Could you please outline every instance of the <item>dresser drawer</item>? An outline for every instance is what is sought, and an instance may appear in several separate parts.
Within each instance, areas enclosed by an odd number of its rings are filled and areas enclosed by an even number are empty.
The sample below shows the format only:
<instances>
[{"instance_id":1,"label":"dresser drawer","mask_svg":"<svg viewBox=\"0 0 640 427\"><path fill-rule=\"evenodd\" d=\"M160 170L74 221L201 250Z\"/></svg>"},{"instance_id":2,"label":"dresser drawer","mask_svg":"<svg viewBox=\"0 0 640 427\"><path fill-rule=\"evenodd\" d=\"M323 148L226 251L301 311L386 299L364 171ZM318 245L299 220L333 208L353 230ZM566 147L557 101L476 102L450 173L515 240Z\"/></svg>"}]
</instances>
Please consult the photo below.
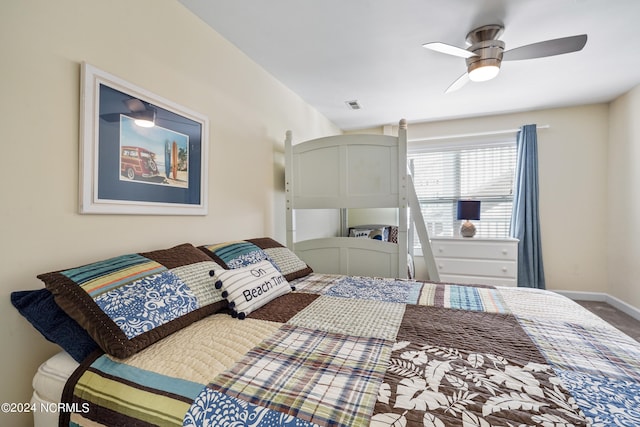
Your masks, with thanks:
<instances>
[{"instance_id":1,"label":"dresser drawer","mask_svg":"<svg viewBox=\"0 0 640 427\"><path fill-rule=\"evenodd\" d=\"M517 278L498 278L494 277L474 276L448 275L440 275L440 281L445 283L462 284L470 284L475 285L480 284L487 285L498 286L517 287Z\"/></svg>"},{"instance_id":2,"label":"dresser drawer","mask_svg":"<svg viewBox=\"0 0 640 427\"><path fill-rule=\"evenodd\" d=\"M440 275L452 275L484 276L502 278L513 278L517 277L517 265L515 261L501 261L487 260L465 259L441 258L436 258L436 265Z\"/></svg>"},{"instance_id":3,"label":"dresser drawer","mask_svg":"<svg viewBox=\"0 0 640 427\"><path fill-rule=\"evenodd\" d=\"M517 260L517 240L507 240L503 241L489 240L477 240L472 238L467 240L457 239L438 240L432 239L432 249L435 258L445 258L484 259L507 260Z\"/></svg>"}]
</instances>

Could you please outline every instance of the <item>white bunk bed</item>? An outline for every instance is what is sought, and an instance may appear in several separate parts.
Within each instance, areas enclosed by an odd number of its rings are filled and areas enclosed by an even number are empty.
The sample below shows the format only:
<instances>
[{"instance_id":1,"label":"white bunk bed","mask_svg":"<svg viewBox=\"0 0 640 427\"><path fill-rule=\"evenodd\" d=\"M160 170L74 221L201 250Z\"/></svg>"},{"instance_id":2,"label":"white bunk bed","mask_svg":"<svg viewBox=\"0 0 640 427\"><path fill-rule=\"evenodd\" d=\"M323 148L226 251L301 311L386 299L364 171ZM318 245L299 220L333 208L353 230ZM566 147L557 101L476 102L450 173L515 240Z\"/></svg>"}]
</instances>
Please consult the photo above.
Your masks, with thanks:
<instances>
[{"instance_id":1,"label":"white bunk bed","mask_svg":"<svg viewBox=\"0 0 640 427\"><path fill-rule=\"evenodd\" d=\"M287 246L317 272L362 276L401 278L407 277L410 254L408 214L409 202L415 195L411 179L407 171L407 122L401 119L397 136L352 134L320 138L293 145L291 131L287 132L285 144L285 177ZM397 244L371 239L342 236L316 238L297 240L296 211L303 209L337 209L343 212L356 208L398 208L398 229ZM416 221L430 280L439 280L419 206L412 210L412 218Z\"/></svg>"}]
</instances>

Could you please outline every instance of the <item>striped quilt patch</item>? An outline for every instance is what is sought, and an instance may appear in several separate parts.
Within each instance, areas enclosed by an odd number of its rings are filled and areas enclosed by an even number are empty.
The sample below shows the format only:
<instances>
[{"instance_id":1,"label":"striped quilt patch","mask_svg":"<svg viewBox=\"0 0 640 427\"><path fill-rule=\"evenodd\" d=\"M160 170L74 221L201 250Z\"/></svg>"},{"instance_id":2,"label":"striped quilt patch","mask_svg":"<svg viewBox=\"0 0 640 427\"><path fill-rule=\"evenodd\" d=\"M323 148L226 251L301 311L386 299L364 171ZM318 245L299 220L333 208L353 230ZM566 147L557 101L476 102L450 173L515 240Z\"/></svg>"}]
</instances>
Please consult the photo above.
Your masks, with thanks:
<instances>
[{"instance_id":1,"label":"striped quilt patch","mask_svg":"<svg viewBox=\"0 0 640 427\"><path fill-rule=\"evenodd\" d=\"M70 420L82 424L82 420L98 419L104 412L111 412L110 421L115 425L139 425L143 422L151 425L182 426L184 415L204 385L163 375L113 361L107 355L102 355L94 361L79 379L74 391L74 401L80 404L79 407L89 409L85 412L80 412L72 415ZM85 407L82 403L88 403Z\"/></svg>"},{"instance_id":2,"label":"striped quilt patch","mask_svg":"<svg viewBox=\"0 0 640 427\"><path fill-rule=\"evenodd\" d=\"M243 241L237 242L228 242L220 244L205 246L203 247L213 254L226 265L226 268L233 269L249 265L264 260L268 258L265 252L253 243Z\"/></svg>"},{"instance_id":3,"label":"striped quilt patch","mask_svg":"<svg viewBox=\"0 0 640 427\"><path fill-rule=\"evenodd\" d=\"M61 273L82 287L87 293L93 297L141 278L153 274L160 273L167 270L167 268L156 262L138 254L130 254L117 257L87 265L63 271Z\"/></svg>"},{"instance_id":4,"label":"striped quilt patch","mask_svg":"<svg viewBox=\"0 0 640 427\"><path fill-rule=\"evenodd\" d=\"M421 305L486 312L501 313L508 313L510 312L501 295L496 289L490 288L479 288L468 286L432 283L424 283L419 297L418 304Z\"/></svg>"}]
</instances>

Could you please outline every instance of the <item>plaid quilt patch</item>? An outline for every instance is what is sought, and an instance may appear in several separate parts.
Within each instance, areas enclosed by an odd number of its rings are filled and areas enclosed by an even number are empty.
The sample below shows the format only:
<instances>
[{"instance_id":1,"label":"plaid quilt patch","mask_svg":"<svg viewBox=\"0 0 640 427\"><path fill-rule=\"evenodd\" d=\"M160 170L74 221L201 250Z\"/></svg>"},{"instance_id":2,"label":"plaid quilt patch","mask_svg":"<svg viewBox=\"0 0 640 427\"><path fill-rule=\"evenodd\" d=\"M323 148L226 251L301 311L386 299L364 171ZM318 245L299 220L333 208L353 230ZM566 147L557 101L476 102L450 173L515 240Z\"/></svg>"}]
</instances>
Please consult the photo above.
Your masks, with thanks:
<instances>
[{"instance_id":1,"label":"plaid quilt patch","mask_svg":"<svg viewBox=\"0 0 640 427\"><path fill-rule=\"evenodd\" d=\"M586 327L581 325L563 322L536 321L527 319L519 319L520 324L554 368L621 379L632 379L640 382L640 348L637 343L629 337L620 334L612 335L611 329L607 328Z\"/></svg>"},{"instance_id":2,"label":"plaid quilt patch","mask_svg":"<svg viewBox=\"0 0 640 427\"><path fill-rule=\"evenodd\" d=\"M343 277L338 275L314 273L308 276L289 282L299 292L318 294L323 294L326 290Z\"/></svg>"},{"instance_id":3,"label":"plaid quilt patch","mask_svg":"<svg viewBox=\"0 0 640 427\"><path fill-rule=\"evenodd\" d=\"M217 376L209 386L214 391L293 416L319 425L348 426L368 425L391 351L391 342L375 338L362 338L317 331L285 324L279 331L252 350L230 370Z\"/></svg>"}]
</instances>

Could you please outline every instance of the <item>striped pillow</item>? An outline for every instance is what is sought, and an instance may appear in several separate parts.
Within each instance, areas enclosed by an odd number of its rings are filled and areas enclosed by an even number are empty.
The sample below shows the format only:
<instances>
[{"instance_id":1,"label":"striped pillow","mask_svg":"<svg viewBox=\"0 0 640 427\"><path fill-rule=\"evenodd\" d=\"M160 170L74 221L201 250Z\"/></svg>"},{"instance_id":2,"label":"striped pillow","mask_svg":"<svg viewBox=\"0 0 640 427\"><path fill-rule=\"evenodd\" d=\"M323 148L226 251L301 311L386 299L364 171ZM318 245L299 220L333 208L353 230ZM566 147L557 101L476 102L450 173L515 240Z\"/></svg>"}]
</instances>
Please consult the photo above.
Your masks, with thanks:
<instances>
[{"instance_id":1,"label":"striped pillow","mask_svg":"<svg viewBox=\"0 0 640 427\"><path fill-rule=\"evenodd\" d=\"M219 291L211 286L210 270L221 267L191 244L183 244L170 249L124 255L82 266L44 274L38 276L53 295L57 305L80 325L104 351L116 357L125 358L178 330L226 307L226 302Z\"/></svg>"},{"instance_id":2,"label":"striped pillow","mask_svg":"<svg viewBox=\"0 0 640 427\"><path fill-rule=\"evenodd\" d=\"M247 266L229 270L216 270L212 272L216 279L215 287L222 290L222 295L227 301L233 317L243 319L252 312L278 297L291 292L291 287L285 278L274 266L271 262L265 260Z\"/></svg>"}]
</instances>

